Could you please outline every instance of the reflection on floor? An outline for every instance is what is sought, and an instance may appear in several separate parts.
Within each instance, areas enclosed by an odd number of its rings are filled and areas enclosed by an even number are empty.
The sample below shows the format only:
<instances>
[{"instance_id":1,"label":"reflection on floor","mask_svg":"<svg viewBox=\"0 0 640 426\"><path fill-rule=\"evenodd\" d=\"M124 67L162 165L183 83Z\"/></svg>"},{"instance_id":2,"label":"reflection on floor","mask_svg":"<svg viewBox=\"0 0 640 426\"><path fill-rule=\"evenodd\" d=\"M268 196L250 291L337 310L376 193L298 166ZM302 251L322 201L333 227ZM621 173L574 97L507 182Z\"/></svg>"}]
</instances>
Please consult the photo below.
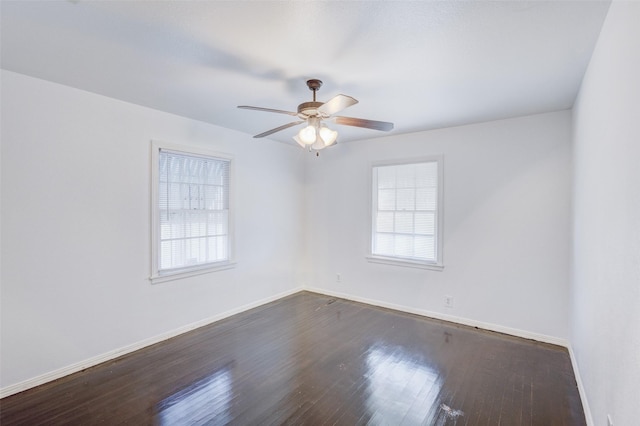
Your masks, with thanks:
<instances>
[{"instance_id":1,"label":"reflection on floor","mask_svg":"<svg viewBox=\"0 0 640 426\"><path fill-rule=\"evenodd\" d=\"M231 371L229 367L224 367L205 379L196 382L170 396L159 403L158 408L159 413L158 418L159 424L167 426L174 425L187 425L202 424L214 420L222 424L228 424L231 420L232 382Z\"/></svg>"},{"instance_id":2,"label":"reflection on floor","mask_svg":"<svg viewBox=\"0 0 640 426\"><path fill-rule=\"evenodd\" d=\"M419 424L426 417L438 398L442 386L441 379L435 371L423 359L408 356L402 347L372 347L367 354L367 371L366 375L368 391L367 403L368 411L374 414L370 420L378 424L393 424L397 422L397 413L404 412L409 414L402 420L409 424Z\"/></svg>"},{"instance_id":3,"label":"reflection on floor","mask_svg":"<svg viewBox=\"0 0 640 426\"><path fill-rule=\"evenodd\" d=\"M150 424L173 425L226 424L393 425L585 425L585 420L568 354L564 348L306 292L302 292L267 305L248 311L104 364L1 400L0 424Z\"/></svg>"}]
</instances>

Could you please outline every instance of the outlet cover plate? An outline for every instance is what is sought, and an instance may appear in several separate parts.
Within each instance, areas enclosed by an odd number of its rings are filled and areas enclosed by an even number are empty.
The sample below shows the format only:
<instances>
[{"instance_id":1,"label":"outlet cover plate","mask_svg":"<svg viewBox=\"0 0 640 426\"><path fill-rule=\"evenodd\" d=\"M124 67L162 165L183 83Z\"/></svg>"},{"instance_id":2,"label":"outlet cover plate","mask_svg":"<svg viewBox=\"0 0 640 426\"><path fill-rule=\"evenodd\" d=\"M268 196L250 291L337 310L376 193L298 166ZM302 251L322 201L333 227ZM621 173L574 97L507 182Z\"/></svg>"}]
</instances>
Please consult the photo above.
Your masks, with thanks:
<instances>
[{"instance_id":1,"label":"outlet cover plate","mask_svg":"<svg viewBox=\"0 0 640 426\"><path fill-rule=\"evenodd\" d=\"M453 308L453 296L447 295L445 295L444 298L444 306L448 308Z\"/></svg>"}]
</instances>

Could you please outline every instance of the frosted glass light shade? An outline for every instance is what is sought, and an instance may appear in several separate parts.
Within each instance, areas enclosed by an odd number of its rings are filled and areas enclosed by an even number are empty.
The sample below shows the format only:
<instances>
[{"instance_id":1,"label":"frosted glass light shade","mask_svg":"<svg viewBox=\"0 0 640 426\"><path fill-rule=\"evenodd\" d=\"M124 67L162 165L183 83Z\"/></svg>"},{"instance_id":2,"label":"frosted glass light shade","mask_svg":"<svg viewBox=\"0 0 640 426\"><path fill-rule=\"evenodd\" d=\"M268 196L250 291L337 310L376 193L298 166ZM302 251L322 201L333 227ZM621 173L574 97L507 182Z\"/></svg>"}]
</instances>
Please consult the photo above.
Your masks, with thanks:
<instances>
[{"instance_id":1,"label":"frosted glass light shade","mask_svg":"<svg viewBox=\"0 0 640 426\"><path fill-rule=\"evenodd\" d=\"M318 137L316 141L312 146L312 148L316 150L320 150L326 147L324 142L321 137Z\"/></svg>"},{"instance_id":2,"label":"frosted glass light shade","mask_svg":"<svg viewBox=\"0 0 640 426\"><path fill-rule=\"evenodd\" d=\"M323 140L325 148L331 145L336 142L337 136L337 131L333 131L324 125L320 128L319 133L319 137Z\"/></svg>"},{"instance_id":3,"label":"frosted glass light shade","mask_svg":"<svg viewBox=\"0 0 640 426\"><path fill-rule=\"evenodd\" d=\"M310 145L316 142L316 129L313 125L309 125L300 130L298 134L298 139L306 145Z\"/></svg>"}]
</instances>

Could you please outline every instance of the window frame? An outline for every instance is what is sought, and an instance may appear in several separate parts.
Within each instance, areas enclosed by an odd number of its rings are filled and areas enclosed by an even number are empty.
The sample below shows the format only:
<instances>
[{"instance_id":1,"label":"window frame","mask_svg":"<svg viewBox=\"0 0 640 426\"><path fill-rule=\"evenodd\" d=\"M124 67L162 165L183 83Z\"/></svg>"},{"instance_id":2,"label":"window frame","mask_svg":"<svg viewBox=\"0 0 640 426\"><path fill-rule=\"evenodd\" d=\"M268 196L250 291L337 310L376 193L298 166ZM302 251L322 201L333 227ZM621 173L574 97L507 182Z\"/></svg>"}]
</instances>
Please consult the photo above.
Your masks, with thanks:
<instances>
[{"instance_id":1,"label":"window frame","mask_svg":"<svg viewBox=\"0 0 640 426\"><path fill-rule=\"evenodd\" d=\"M371 162L368 169L369 181L368 248L366 258L370 263L375 263L440 271L444 269L443 257L444 213L444 196L443 192L444 186L444 158L442 154L411 158L396 159ZM374 171L376 167L387 166L399 166L411 164L426 163L435 162L437 167L436 228L436 240L435 244L436 252L436 261L425 260L425 261L394 256L374 254L373 249L375 230L375 210L377 199L377 185L374 189Z\"/></svg>"},{"instance_id":2,"label":"window frame","mask_svg":"<svg viewBox=\"0 0 640 426\"><path fill-rule=\"evenodd\" d=\"M235 182L234 175L235 162L232 155L194 146L187 146L151 140L151 195L150 199L151 221L151 269L150 280L152 284L181 279L189 277L233 268L236 264L235 259L234 203L234 186ZM159 160L161 150L170 151L189 156L208 157L229 162L229 170L228 201L229 205L228 222L228 251L229 255L227 260L198 265L190 266L178 269L162 271L159 269L160 243L160 209L158 208L160 179Z\"/></svg>"}]
</instances>

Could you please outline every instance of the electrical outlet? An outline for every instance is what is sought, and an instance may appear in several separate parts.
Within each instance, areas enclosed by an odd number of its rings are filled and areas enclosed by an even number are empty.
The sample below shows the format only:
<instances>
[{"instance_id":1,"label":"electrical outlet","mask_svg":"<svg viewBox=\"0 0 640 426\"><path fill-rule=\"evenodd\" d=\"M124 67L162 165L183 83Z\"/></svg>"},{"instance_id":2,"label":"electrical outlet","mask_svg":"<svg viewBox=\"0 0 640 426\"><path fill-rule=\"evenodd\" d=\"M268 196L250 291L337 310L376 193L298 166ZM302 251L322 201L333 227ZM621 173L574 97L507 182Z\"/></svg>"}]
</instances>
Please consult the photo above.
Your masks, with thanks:
<instances>
[{"instance_id":1,"label":"electrical outlet","mask_svg":"<svg viewBox=\"0 0 640 426\"><path fill-rule=\"evenodd\" d=\"M610 426L614 426L613 420L612 419L611 414L608 414L607 417L607 425Z\"/></svg>"},{"instance_id":2,"label":"electrical outlet","mask_svg":"<svg viewBox=\"0 0 640 426\"><path fill-rule=\"evenodd\" d=\"M444 306L447 308L453 308L453 296L447 295L445 295L444 298Z\"/></svg>"},{"instance_id":3,"label":"electrical outlet","mask_svg":"<svg viewBox=\"0 0 640 426\"><path fill-rule=\"evenodd\" d=\"M342 278L340 273L337 273L336 276L336 282L342 282Z\"/></svg>"}]
</instances>

